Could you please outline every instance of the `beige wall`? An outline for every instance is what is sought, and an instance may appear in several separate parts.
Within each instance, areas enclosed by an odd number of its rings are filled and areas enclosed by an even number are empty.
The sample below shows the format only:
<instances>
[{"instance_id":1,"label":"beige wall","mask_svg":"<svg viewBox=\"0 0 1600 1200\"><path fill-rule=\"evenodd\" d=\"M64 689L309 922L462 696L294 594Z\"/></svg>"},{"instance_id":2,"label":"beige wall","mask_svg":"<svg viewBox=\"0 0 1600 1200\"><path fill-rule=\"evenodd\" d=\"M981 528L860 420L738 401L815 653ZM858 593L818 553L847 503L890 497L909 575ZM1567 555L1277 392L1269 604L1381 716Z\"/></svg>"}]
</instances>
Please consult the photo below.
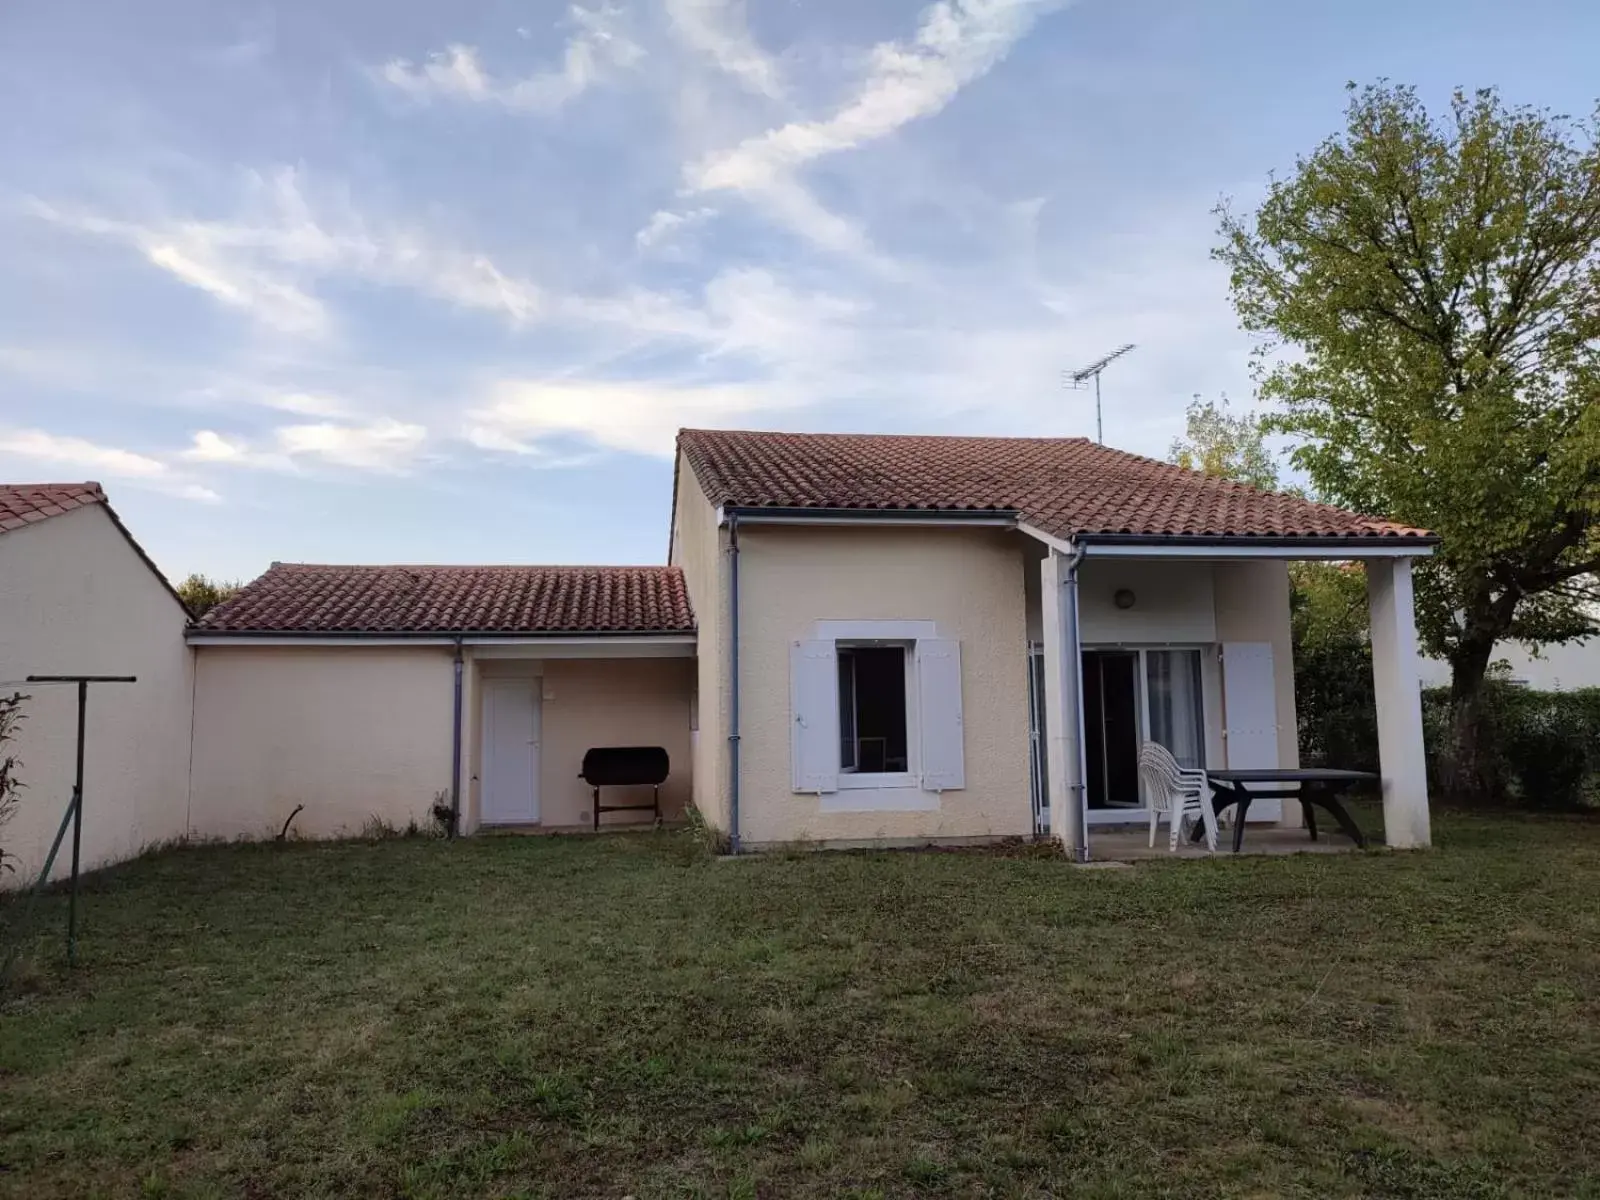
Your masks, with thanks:
<instances>
[{"instance_id":1,"label":"beige wall","mask_svg":"<svg viewBox=\"0 0 1600 1200\"><path fill-rule=\"evenodd\" d=\"M198 837L262 837L276 834L297 803L305 806L290 828L299 835L321 837L358 833L373 818L402 829L412 820L427 828L436 793L450 788L453 702L453 656L450 647L331 647L205 646L197 648L191 830Z\"/></svg>"},{"instance_id":2,"label":"beige wall","mask_svg":"<svg viewBox=\"0 0 1600 1200\"><path fill-rule=\"evenodd\" d=\"M690 746L690 710L697 666L692 658L555 658L543 660L477 659L472 676L478 681L472 696L472 729L481 730L483 680L522 677L541 695L541 736L539 770L540 825L546 828L590 827L592 791L579 777L584 753L594 746L660 745L668 751L672 772L662 788L663 819L679 820L692 795L695 765ZM482 732L467 743L471 777L464 807L470 810L468 827L476 827L481 815ZM604 803L647 803L649 790L627 793L608 788L601 797ZM602 818L603 826L651 822L651 813L609 813Z\"/></svg>"},{"instance_id":3,"label":"beige wall","mask_svg":"<svg viewBox=\"0 0 1600 1200\"><path fill-rule=\"evenodd\" d=\"M1017 534L999 530L748 526L741 529L741 828L746 846L798 841L848 841L1029 835L1033 829L1029 794L1025 603L1022 546ZM828 812L823 798L791 791L790 646L795 640L809 638L817 620L935 621L939 636L961 642L966 788L941 794L936 812Z\"/></svg>"},{"instance_id":4,"label":"beige wall","mask_svg":"<svg viewBox=\"0 0 1600 1200\"><path fill-rule=\"evenodd\" d=\"M0 680L18 680L29 674L62 673L132 674L138 683L92 685L88 701L83 846L83 864L93 867L130 856L147 846L184 835L188 808L188 759L192 688L191 657L183 639L187 615L101 506L88 506L0 535ZM19 684L15 689L31 695L16 751L23 762L17 776L26 783L16 816L0 830L0 847L20 858L17 872L4 878L11 887L29 881L38 872L71 795L75 769L76 689L72 686ZM67 849L57 859L56 877L68 868Z\"/></svg>"},{"instance_id":5,"label":"beige wall","mask_svg":"<svg viewBox=\"0 0 1600 1200\"><path fill-rule=\"evenodd\" d=\"M728 593L727 566L715 512L702 491L688 463L679 457L671 562L682 570L698 626L696 679L695 722L692 744L695 806L714 828L727 830L729 802L727 729L731 713L727 666Z\"/></svg>"}]
</instances>

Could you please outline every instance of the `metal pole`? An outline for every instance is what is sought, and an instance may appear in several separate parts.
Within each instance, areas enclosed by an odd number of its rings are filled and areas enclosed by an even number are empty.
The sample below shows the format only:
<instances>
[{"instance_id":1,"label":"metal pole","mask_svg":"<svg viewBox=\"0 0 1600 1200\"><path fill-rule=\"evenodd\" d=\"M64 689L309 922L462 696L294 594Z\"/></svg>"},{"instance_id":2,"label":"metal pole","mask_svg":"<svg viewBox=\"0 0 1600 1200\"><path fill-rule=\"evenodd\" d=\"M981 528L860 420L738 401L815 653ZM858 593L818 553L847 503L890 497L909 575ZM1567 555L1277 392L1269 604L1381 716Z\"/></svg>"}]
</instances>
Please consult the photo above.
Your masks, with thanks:
<instances>
[{"instance_id":1,"label":"metal pole","mask_svg":"<svg viewBox=\"0 0 1600 1200\"><path fill-rule=\"evenodd\" d=\"M83 812L86 708L88 681L81 678L78 682L78 716L74 802L75 809L72 848L67 949L69 966L76 966L76 912L79 882Z\"/></svg>"},{"instance_id":2,"label":"metal pole","mask_svg":"<svg viewBox=\"0 0 1600 1200\"><path fill-rule=\"evenodd\" d=\"M1104 444L1103 430L1103 420L1101 400L1100 372L1096 371L1094 376L1095 382L1096 409L1097 419L1097 440L1098 444Z\"/></svg>"}]
</instances>

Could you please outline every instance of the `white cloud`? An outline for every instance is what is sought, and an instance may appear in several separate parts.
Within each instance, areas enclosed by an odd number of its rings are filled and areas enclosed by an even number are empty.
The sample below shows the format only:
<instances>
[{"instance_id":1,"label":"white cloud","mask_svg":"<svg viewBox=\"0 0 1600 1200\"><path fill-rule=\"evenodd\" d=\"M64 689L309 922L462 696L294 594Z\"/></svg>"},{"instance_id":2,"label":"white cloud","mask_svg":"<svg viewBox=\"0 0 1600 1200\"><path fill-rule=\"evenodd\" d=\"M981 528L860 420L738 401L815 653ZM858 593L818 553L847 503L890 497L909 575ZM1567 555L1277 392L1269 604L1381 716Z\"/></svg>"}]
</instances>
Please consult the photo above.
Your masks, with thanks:
<instances>
[{"instance_id":1,"label":"white cloud","mask_svg":"<svg viewBox=\"0 0 1600 1200\"><path fill-rule=\"evenodd\" d=\"M277 445L287 455L313 457L332 464L379 471L397 471L407 465L422 448L428 431L422 426L386 418L366 425L343 425L327 422L288 426L276 430Z\"/></svg>"},{"instance_id":2,"label":"white cloud","mask_svg":"<svg viewBox=\"0 0 1600 1200\"><path fill-rule=\"evenodd\" d=\"M81 438L56 435L41 430L15 430L0 433L0 453L117 477L148 479L162 476L168 472L168 466L159 460L133 451L100 445Z\"/></svg>"},{"instance_id":3,"label":"white cloud","mask_svg":"<svg viewBox=\"0 0 1600 1200\"><path fill-rule=\"evenodd\" d=\"M539 112L555 112L600 81L609 67L630 68L645 52L627 36L618 10L609 7L587 8L573 4L567 15L578 31L566 42L560 67L514 80L499 80L485 72L474 47L454 43L418 65L402 59L391 60L376 73L383 80L424 103L434 98L497 103L511 109Z\"/></svg>"},{"instance_id":4,"label":"white cloud","mask_svg":"<svg viewBox=\"0 0 1600 1200\"><path fill-rule=\"evenodd\" d=\"M743 0L666 0L665 7L672 30L684 45L705 56L751 91L774 99L782 97L784 90L777 65L757 44L747 28Z\"/></svg>"},{"instance_id":5,"label":"white cloud","mask_svg":"<svg viewBox=\"0 0 1600 1200\"><path fill-rule=\"evenodd\" d=\"M370 220L336 196L313 203L297 171L282 167L270 174L248 173L238 213L212 220L161 217L141 221L112 219L35 202L31 210L38 217L75 232L112 239L136 248L152 265L275 332L294 337L317 337L331 331L332 318L312 290L318 280L343 277L408 289L470 309L494 313L516 326L538 318L545 298L539 285L502 268L486 255L461 251L415 228Z\"/></svg>"},{"instance_id":6,"label":"white cloud","mask_svg":"<svg viewBox=\"0 0 1600 1200\"><path fill-rule=\"evenodd\" d=\"M794 396L764 383L667 384L651 380L625 381L590 381L510 379L493 384L485 404L469 413L463 437L480 449L538 455L544 439L576 438L606 449L653 456L670 456L677 429L683 425L722 424L790 407L797 401Z\"/></svg>"},{"instance_id":7,"label":"white cloud","mask_svg":"<svg viewBox=\"0 0 1600 1200\"><path fill-rule=\"evenodd\" d=\"M196 464L288 471L298 470L305 459L331 465L387 473L403 471L414 462L426 442L427 428L391 418L382 418L364 423L324 421L287 425L273 430L267 446L255 445L244 439L203 429L193 434L191 444L179 457Z\"/></svg>"},{"instance_id":8,"label":"white cloud","mask_svg":"<svg viewBox=\"0 0 1600 1200\"><path fill-rule=\"evenodd\" d=\"M1040 16L1069 0L941 0L923 11L911 42L881 42L871 52L868 72L848 101L822 119L794 121L708 156L685 169L685 186L697 192L728 190L746 195L796 232L830 251L870 258L870 244L858 227L829 211L799 183L794 174L806 164L830 154L856 149L891 135L909 123L939 113L961 90L1000 62Z\"/></svg>"},{"instance_id":9,"label":"white cloud","mask_svg":"<svg viewBox=\"0 0 1600 1200\"><path fill-rule=\"evenodd\" d=\"M215 502L221 498L211 489L175 476L168 463L149 455L117 447L103 445L75 436L59 435L36 429L0 430L0 458L8 457L46 465L54 471L69 473L79 478L103 478L124 481L180 498L202 502Z\"/></svg>"},{"instance_id":10,"label":"white cloud","mask_svg":"<svg viewBox=\"0 0 1600 1200\"><path fill-rule=\"evenodd\" d=\"M185 459L196 462L229 464L246 461L250 453L243 443L223 436L211 430L202 430L194 433L191 447L182 454Z\"/></svg>"},{"instance_id":11,"label":"white cloud","mask_svg":"<svg viewBox=\"0 0 1600 1200\"><path fill-rule=\"evenodd\" d=\"M716 215L716 210L707 206L683 212L657 210L635 234L635 244L642 252L661 249L673 241L688 228L708 220Z\"/></svg>"},{"instance_id":12,"label":"white cloud","mask_svg":"<svg viewBox=\"0 0 1600 1200\"><path fill-rule=\"evenodd\" d=\"M1060 6L1065 0L941 0L924 10L913 42L882 42L871 52L871 69L853 97L832 115L821 120L792 122L707 159L690 173L690 183L700 189L761 189L787 171L828 154L859 147L892 134L908 123L941 111L965 85L987 73L1031 27L1040 14Z\"/></svg>"}]
</instances>

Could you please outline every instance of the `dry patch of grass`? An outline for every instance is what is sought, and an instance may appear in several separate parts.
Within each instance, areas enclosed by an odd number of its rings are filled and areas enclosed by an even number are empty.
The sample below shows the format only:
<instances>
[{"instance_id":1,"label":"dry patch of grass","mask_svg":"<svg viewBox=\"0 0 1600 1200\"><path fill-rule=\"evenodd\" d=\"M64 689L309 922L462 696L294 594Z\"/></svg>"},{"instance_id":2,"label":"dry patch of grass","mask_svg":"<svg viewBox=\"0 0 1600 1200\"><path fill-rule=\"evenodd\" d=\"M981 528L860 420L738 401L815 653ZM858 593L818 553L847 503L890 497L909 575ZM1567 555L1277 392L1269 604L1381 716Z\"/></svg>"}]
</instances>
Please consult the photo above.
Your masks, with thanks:
<instances>
[{"instance_id":1,"label":"dry patch of grass","mask_svg":"<svg viewBox=\"0 0 1600 1200\"><path fill-rule=\"evenodd\" d=\"M25 987L0 1001L0 1195L181 1197L1300 1196L1486 1197L1600 1194L1600 1151L1592 1135L1600 1077L1600 824L1458 817L1441 820L1436 852L1146 864L1124 872L1074 872L1046 853L851 854L711 862L683 835L209 848L164 854L97 876L86 890L82 967L60 965L53 897Z\"/></svg>"}]
</instances>

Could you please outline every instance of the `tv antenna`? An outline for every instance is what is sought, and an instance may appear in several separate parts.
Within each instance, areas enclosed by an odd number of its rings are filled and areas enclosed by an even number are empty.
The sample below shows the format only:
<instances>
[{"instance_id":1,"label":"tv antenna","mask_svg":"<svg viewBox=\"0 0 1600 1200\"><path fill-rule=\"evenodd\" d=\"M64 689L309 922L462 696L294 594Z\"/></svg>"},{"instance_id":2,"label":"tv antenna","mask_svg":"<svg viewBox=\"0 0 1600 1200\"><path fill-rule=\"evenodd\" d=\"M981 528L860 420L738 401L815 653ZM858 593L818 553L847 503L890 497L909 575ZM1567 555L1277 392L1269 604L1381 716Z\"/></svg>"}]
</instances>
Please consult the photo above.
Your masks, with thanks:
<instances>
[{"instance_id":1,"label":"tv antenna","mask_svg":"<svg viewBox=\"0 0 1600 1200\"><path fill-rule=\"evenodd\" d=\"M1104 444L1100 380L1101 373L1108 365L1136 348L1134 343L1125 344L1078 370L1063 373L1063 385L1073 390L1083 390L1087 385L1087 380L1093 379L1096 405L1097 441Z\"/></svg>"}]
</instances>

